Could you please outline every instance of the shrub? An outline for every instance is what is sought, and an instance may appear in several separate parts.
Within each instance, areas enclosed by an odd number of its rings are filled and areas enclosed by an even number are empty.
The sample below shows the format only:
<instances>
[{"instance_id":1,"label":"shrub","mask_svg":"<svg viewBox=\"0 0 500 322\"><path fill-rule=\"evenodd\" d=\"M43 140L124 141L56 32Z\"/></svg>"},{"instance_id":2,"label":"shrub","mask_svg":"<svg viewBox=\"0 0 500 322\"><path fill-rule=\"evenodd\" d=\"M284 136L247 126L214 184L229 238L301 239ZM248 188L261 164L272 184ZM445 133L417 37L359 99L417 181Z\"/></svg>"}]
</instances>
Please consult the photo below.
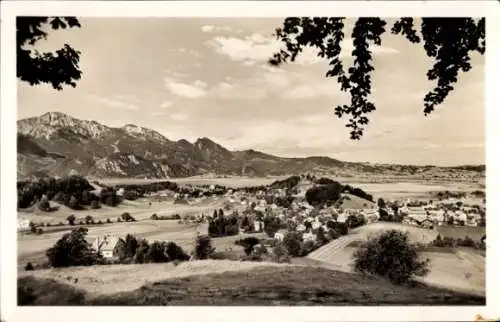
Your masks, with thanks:
<instances>
[{"instance_id":1,"label":"shrub","mask_svg":"<svg viewBox=\"0 0 500 322\"><path fill-rule=\"evenodd\" d=\"M266 216L263 221L264 223L264 231L269 237L273 238L276 232L280 229L281 225L281 223L278 217L272 216Z\"/></svg>"},{"instance_id":2,"label":"shrub","mask_svg":"<svg viewBox=\"0 0 500 322\"><path fill-rule=\"evenodd\" d=\"M350 228L356 228L366 224L366 220L364 216L362 215L349 215L346 221L347 226Z\"/></svg>"},{"instance_id":3,"label":"shrub","mask_svg":"<svg viewBox=\"0 0 500 322\"><path fill-rule=\"evenodd\" d=\"M124 212L121 216L122 219L127 222L134 222L136 221L134 217L131 216L130 213L126 212Z\"/></svg>"},{"instance_id":4,"label":"shrub","mask_svg":"<svg viewBox=\"0 0 500 322\"><path fill-rule=\"evenodd\" d=\"M302 248L302 234L299 232L287 232L284 237L283 241L283 245L287 248L287 252L290 256L295 257L301 256Z\"/></svg>"},{"instance_id":5,"label":"shrub","mask_svg":"<svg viewBox=\"0 0 500 322\"><path fill-rule=\"evenodd\" d=\"M168 261L168 259L166 251L166 244L161 242L155 241L149 247L146 256L146 260L147 262L158 263L163 263Z\"/></svg>"},{"instance_id":6,"label":"shrub","mask_svg":"<svg viewBox=\"0 0 500 322\"><path fill-rule=\"evenodd\" d=\"M248 238L241 239L237 241L234 243L243 247L246 255L250 255L254 248L254 246L260 244L260 240L258 238L254 237L246 237Z\"/></svg>"},{"instance_id":7,"label":"shrub","mask_svg":"<svg viewBox=\"0 0 500 322\"><path fill-rule=\"evenodd\" d=\"M72 209L75 210L81 210L84 208L80 205L80 201L74 196L71 196L69 202L67 206Z\"/></svg>"},{"instance_id":8,"label":"shrub","mask_svg":"<svg viewBox=\"0 0 500 322\"><path fill-rule=\"evenodd\" d=\"M68 223L68 224L73 226L75 224L76 218L74 215L69 215L66 219Z\"/></svg>"},{"instance_id":9,"label":"shrub","mask_svg":"<svg viewBox=\"0 0 500 322\"><path fill-rule=\"evenodd\" d=\"M302 246L301 253L300 255L302 256L306 256L307 255L313 251L317 248L316 244L312 241L310 240L306 241L305 241Z\"/></svg>"},{"instance_id":10,"label":"shrub","mask_svg":"<svg viewBox=\"0 0 500 322\"><path fill-rule=\"evenodd\" d=\"M458 247L459 246L466 247L476 247L476 242L468 236L466 236L463 240L459 239L457 242Z\"/></svg>"},{"instance_id":11,"label":"shrub","mask_svg":"<svg viewBox=\"0 0 500 322\"><path fill-rule=\"evenodd\" d=\"M122 246L118 251L118 258L122 261L126 259L130 259L134 258L135 255L138 247L139 247L139 242L134 235L128 234L127 234L124 240L124 242Z\"/></svg>"},{"instance_id":12,"label":"shrub","mask_svg":"<svg viewBox=\"0 0 500 322\"><path fill-rule=\"evenodd\" d=\"M28 262L25 266L25 271L33 271L34 269L34 267L32 263L30 262Z\"/></svg>"},{"instance_id":13,"label":"shrub","mask_svg":"<svg viewBox=\"0 0 500 322\"><path fill-rule=\"evenodd\" d=\"M276 242L273 248L273 260L278 263L289 263L290 261L290 257L288 253L287 249L283 243L281 242Z\"/></svg>"},{"instance_id":14,"label":"shrub","mask_svg":"<svg viewBox=\"0 0 500 322\"><path fill-rule=\"evenodd\" d=\"M166 252L169 259L169 260L176 261L184 261L189 259L191 257L186 253L185 253L183 249L179 246L173 242L168 242L166 246Z\"/></svg>"},{"instance_id":15,"label":"shrub","mask_svg":"<svg viewBox=\"0 0 500 322\"><path fill-rule=\"evenodd\" d=\"M147 263L148 261L148 255L150 247L149 243L144 239L138 242L138 246L135 252L134 261L136 263L142 264L143 263Z\"/></svg>"},{"instance_id":16,"label":"shrub","mask_svg":"<svg viewBox=\"0 0 500 322\"><path fill-rule=\"evenodd\" d=\"M88 229L84 228L77 228L64 235L57 241L55 245L47 250L46 255L52 267L84 266L92 265L96 263L98 256L85 239Z\"/></svg>"},{"instance_id":17,"label":"shrub","mask_svg":"<svg viewBox=\"0 0 500 322\"><path fill-rule=\"evenodd\" d=\"M91 209L99 209L101 208L101 204L100 204L99 200L92 200L90 204Z\"/></svg>"},{"instance_id":18,"label":"shrub","mask_svg":"<svg viewBox=\"0 0 500 322\"><path fill-rule=\"evenodd\" d=\"M109 218L107 218L106 221L106 223L112 223L112 220Z\"/></svg>"},{"instance_id":19,"label":"shrub","mask_svg":"<svg viewBox=\"0 0 500 322\"><path fill-rule=\"evenodd\" d=\"M409 242L408 234L397 230L389 230L376 237L371 238L360 246L353 255L355 263L354 264L356 271L366 273L377 275L388 279L394 283L400 284L408 282L415 276L425 276L428 272L428 266L429 260L422 260L416 246Z\"/></svg>"},{"instance_id":20,"label":"shrub","mask_svg":"<svg viewBox=\"0 0 500 322\"><path fill-rule=\"evenodd\" d=\"M50 212L51 211L51 207L50 206L49 201L45 200L44 200L40 201L40 202L38 206L39 210L46 212Z\"/></svg>"},{"instance_id":21,"label":"shrub","mask_svg":"<svg viewBox=\"0 0 500 322\"><path fill-rule=\"evenodd\" d=\"M196 259L202 259L200 260L208 259L215 250L214 246L213 248L212 246L211 239L209 236L198 236L196 239L196 243L195 248L194 255Z\"/></svg>"},{"instance_id":22,"label":"shrub","mask_svg":"<svg viewBox=\"0 0 500 322\"><path fill-rule=\"evenodd\" d=\"M157 214L156 213L152 215L150 219L153 220L158 220L159 218Z\"/></svg>"},{"instance_id":23,"label":"shrub","mask_svg":"<svg viewBox=\"0 0 500 322\"><path fill-rule=\"evenodd\" d=\"M52 279L39 279L32 276L18 277L17 284L17 305L22 306L32 305L39 306L70 305L74 306L79 305L84 305L85 299L85 292L67 284L57 282Z\"/></svg>"}]
</instances>

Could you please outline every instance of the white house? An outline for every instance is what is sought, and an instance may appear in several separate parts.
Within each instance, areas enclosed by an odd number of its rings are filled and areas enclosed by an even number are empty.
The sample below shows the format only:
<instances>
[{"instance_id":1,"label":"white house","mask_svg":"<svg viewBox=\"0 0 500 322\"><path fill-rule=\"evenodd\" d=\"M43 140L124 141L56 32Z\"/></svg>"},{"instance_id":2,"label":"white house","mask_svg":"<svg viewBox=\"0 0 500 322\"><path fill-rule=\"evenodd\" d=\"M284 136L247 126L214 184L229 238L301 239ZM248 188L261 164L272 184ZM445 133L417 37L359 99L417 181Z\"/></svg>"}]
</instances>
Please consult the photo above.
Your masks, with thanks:
<instances>
[{"instance_id":1,"label":"white house","mask_svg":"<svg viewBox=\"0 0 500 322\"><path fill-rule=\"evenodd\" d=\"M279 229L279 231L275 233L274 238L276 240L283 241L284 237L286 233L286 230L281 229L280 231Z\"/></svg>"},{"instance_id":2,"label":"white house","mask_svg":"<svg viewBox=\"0 0 500 322\"><path fill-rule=\"evenodd\" d=\"M32 220L22 218L18 218L17 223L17 227L18 231L26 231L30 229L31 221Z\"/></svg>"},{"instance_id":3,"label":"white house","mask_svg":"<svg viewBox=\"0 0 500 322\"><path fill-rule=\"evenodd\" d=\"M116 192L117 196L123 196L125 191L124 188L121 188Z\"/></svg>"},{"instance_id":4,"label":"white house","mask_svg":"<svg viewBox=\"0 0 500 322\"><path fill-rule=\"evenodd\" d=\"M301 232L306 231L306 227L305 225L301 223L301 224L298 225L296 229L297 231Z\"/></svg>"},{"instance_id":5,"label":"white house","mask_svg":"<svg viewBox=\"0 0 500 322\"><path fill-rule=\"evenodd\" d=\"M304 233L302 236L302 237L305 243L305 241L308 241L314 241L312 242L316 241L317 237L316 234L310 233Z\"/></svg>"},{"instance_id":6,"label":"white house","mask_svg":"<svg viewBox=\"0 0 500 322\"><path fill-rule=\"evenodd\" d=\"M99 254L100 254L105 258L112 258L117 255L118 247L122 244L124 244L124 240L122 238L114 236L106 236L102 237L99 236L95 237L88 237L87 240L91 245L92 248Z\"/></svg>"},{"instance_id":7,"label":"white house","mask_svg":"<svg viewBox=\"0 0 500 322\"><path fill-rule=\"evenodd\" d=\"M264 223L261 221L256 220L255 222L254 220L254 230L257 231L261 231L264 227Z\"/></svg>"}]
</instances>

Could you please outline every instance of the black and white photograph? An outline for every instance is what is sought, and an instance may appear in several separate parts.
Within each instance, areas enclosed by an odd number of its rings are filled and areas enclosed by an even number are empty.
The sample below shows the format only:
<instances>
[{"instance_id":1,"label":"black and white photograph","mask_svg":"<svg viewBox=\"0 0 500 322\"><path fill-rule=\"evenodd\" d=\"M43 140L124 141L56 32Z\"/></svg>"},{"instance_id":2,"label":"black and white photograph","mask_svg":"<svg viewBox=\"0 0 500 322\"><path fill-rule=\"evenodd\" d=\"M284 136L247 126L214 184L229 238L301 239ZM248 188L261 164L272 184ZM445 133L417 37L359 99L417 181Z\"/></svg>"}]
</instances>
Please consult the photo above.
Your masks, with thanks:
<instances>
[{"instance_id":1,"label":"black and white photograph","mask_svg":"<svg viewBox=\"0 0 500 322\"><path fill-rule=\"evenodd\" d=\"M487 294L493 272L488 268L493 238L486 230L492 223L490 187L487 181L486 55L495 38L486 37L488 20L486 7L468 15L412 15L409 11L384 15L362 11L355 17L333 9L310 15L290 10L284 15L240 15L235 3L233 17L225 11L182 16L149 9L150 15L82 14L67 2L58 0L66 9L27 14L2 13L2 28L10 23L9 39L14 39L9 79L13 105L2 104L2 127L10 121L9 133L2 131L2 202L12 204L2 215L2 235L8 229L15 240L9 278L17 293L8 294L17 309L30 306L295 307L412 307L451 307L451 311L494 304ZM486 321L489 317L466 313L457 319ZM6 276L7 259L2 257L2 285ZM9 173L9 195L3 193ZM207 7L191 5L190 9L203 11ZM7 39L3 39L2 56L7 50ZM16 161L7 170L5 159ZM7 0L2 11L13 3Z\"/></svg>"}]
</instances>

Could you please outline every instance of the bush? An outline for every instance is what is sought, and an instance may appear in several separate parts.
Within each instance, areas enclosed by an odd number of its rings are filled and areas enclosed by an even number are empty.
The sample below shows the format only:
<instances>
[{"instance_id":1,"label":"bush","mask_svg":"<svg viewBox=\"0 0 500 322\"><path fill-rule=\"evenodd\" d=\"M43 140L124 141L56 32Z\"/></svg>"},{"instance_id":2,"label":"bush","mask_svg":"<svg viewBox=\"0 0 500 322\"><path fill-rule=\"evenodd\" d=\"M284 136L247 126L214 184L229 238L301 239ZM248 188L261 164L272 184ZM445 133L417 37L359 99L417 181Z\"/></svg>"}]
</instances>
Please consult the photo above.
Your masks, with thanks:
<instances>
[{"instance_id":1,"label":"bush","mask_svg":"<svg viewBox=\"0 0 500 322\"><path fill-rule=\"evenodd\" d=\"M166 252L169 259L169 260L176 261L184 261L189 259L191 257L186 253L185 253L183 249L179 246L173 242L168 242L166 246Z\"/></svg>"},{"instance_id":2,"label":"bush","mask_svg":"<svg viewBox=\"0 0 500 322\"><path fill-rule=\"evenodd\" d=\"M370 239L359 247L353 255L355 263L354 264L356 271L366 273L377 275L388 279L394 283L399 284L408 282L415 276L424 276L429 272L428 267L429 259L422 260L416 246L409 242L408 234L397 230L389 230L376 237Z\"/></svg>"},{"instance_id":3,"label":"bush","mask_svg":"<svg viewBox=\"0 0 500 322\"><path fill-rule=\"evenodd\" d=\"M69 305L75 306L78 305L84 305L85 301L85 292L67 284L57 282L52 279L38 279L31 276L17 278L17 305L21 306L34 305L38 306Z\"/></svg>"},{"instance_id":4,"label":"bush","mask_svg":"<svg viewBox=\"0 0 500 322\"><path fill-rule=\"evenodd\" d=\"M310 253L317 249L317 246L313 241L309 240L305 242L304 242L302 246L301 253L300 255L302 256L306 256Z\"/></svg>"},{"instance_id":5,"label":"bush","mask_svg":"<svg viewBox=\"0 0 500 322\"><path fill-rule=\"evenodd\" d=\"M130 213L126 212L124 212L121 216L122 219L127 222L134 222L136 221L134 217L131 216Z\"/></svg>"},{"instance_id":6,"label":"bush","mask_svg":"<svg viewBox=\"0 0 500 322\"><path fill-rule=\"evenodd\" d=\"M140 264L149 262L148 261L148 255L150 247L149 243L144 239L138 242L138 246L136 249L134 258L134 262Z\"/></svg>"},{"instance_id":7,"label":"bush","mask_svg":"<svg viewBox=\"0 0 500 322\"><path fill-rule=\"evenodd\" d=\"M288 253L287 249L283 243L281 242L276 242L273 248L273 260L278 263L289 263L290 261L290 257Z\"/></svg>"},{"instance_id":8,"label":"bush","mask_svg":"<svg viewBox=\"0 0 500 322\"><path fill-rule=\"evenodd\" d=\"M68 216L66 220L67 220L68 224L73 226L74 224L75 226L76 217L73 215L69 215L71 216Z\"/></svg>"},{"instance_id":9,"label":"bush","mask_svg":"<svg viewBox=\"0 0 500 322\"><path fill-rule=\"evenodd\" d=\"M168 259L166 251L166 244L161 242L155 241L149 246L148 251L146 255L146 262L153 263L163 263L168 261Z\"/></svg>"},{"instance_id":10,"label":"bush","mask_svg":"<svg viewBox=\"0 0 500 322\"><path fill-rule=\"evenodd\" d=\"M237 245L239 245L243 247L246 255L250 255L254 248L254 246L260 244L260 240L258 238L254 237L249 237L235 241L236 246Z\"/></svg>"},{"instance_id":11,"label":"bush","mask_svg":"<svg viewBox=\"0 0 500 322\"><path fill-rule=\"evenodd\" d=\"M25 271L33 271L34 269L34 267L32 263L30 262L28 262L25 266Z\"/></svg>"},{"instance_id":12,"label":"bush","mask_svg":"<svg viewBox=\"0 0 500 322\"><path fill-rule=\"evenodd\" d=\"M276 232L280 229L281 225L281 223L278 217L272 216L266 216L263 221L264 223L264 231L269 237L273 238Z\"/></svg>"},{"instance_id":13,"label":"bush","mask_svg":"<svg viewBox=\"0 0 500 322\"><path fill-rule=\"evenodd\" d=\"M88 229L84 228L77 228L64 235L59 239L53 247L47 250L46 255L52 267L84 266L92 265L96 263L98 256L85 239Z\"/></svg>"},{"instance_id":14,"label":"bush","mask_svg":"<svg viewBox=\"0 0 500 322\"><path fill-rule=\"evenodd\" d=\"M347 219L346 218L346 223L349 228L356 228L366 224L366 220L364 216L362 215L349 215Z\"/></svg>"},{"instance_id":15,"label":"bush","mask_svg":"<svg viewBox=\"0 0 500 322\"><path fill-rule=\"evenodd\" d=\"M158 220L159 218L157 214L153 214L150 218L152 220Z\"/></svg>"},{"instance_id":16,"label":"bush","mask_svg":"<svg viewBox=\"0 0 500 322\"><path fill-rule=\"evenodd\" d=\"M112 220L109 218L107 218L106 221L106 223L112 223Z\"/></svg>"},{"instance_id":17,"label":"bush","mask_svg":"<svg viewBox=\"0 0 500 322\"><path fill-rule=\"evenodd\" d=\"M213 252L216 250L213 246L212 248L211 238L208 236L198 236L196 239L196 244L194 253L194 257L201 260L208 259Z\"/></svg>"},{"instance_id":18,"label":"bush","mask_svg":"<svg viewBox=\"0 0 500 322\"><path fill-rule=\"evenodd\" d=\"M101 204L100 204L99 200L92 200L90 204L91 209L99 209L101 208Z\"/></svg>"},{"instance_id":19,"label":"bush","mask_svg":"<svg viewBox=\"0 0 500 322\"><path fill-rule=\"evenodd\" d=\"M288 254L293 257L297 257L301 256L302 250L302 234L299 232L287 232L284 237L283 242Z\"/></svg>"}]
</instances>

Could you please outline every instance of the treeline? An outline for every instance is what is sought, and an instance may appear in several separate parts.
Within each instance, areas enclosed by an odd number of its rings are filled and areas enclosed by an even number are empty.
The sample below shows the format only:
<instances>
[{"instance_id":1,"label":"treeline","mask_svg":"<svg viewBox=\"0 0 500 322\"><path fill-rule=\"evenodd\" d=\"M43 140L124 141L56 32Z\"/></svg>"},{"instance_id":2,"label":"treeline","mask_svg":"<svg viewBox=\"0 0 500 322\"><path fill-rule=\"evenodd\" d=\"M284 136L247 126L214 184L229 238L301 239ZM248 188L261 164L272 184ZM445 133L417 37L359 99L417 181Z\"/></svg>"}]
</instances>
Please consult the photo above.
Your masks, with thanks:
<instances>
[{"instance_id":1,"label":"treeline","mask_svg":"<svg viewBox=\"0 0 500 322\"><path fill-rule=\"evenodd\" d=\"M209 223L208 232L210 237L214 237L233 236L239 234L240 224L239 215L235 212L228 216L225 216L223 209L214 210L213 218L209 219Z\"/></svg>"},{"instance_id":2,"label":"treeline","mask_svg":"<svg viewBox=\"0 0 500 322\"><path fill-rule=\"evenodd\" d=\"M40 210L48 212L56 210L58 208L51 207L49 201L53 201L66 206L74 210L81 210L87 207L94 209L100 208L102 203L114 208L121 202L123 198L117 195L116 189L109 187L102 188L99 194L94 193L94 187L84 178L80 176L74 175L59 179L53 178L45 178L35 181L18 182L18 208L28 208L39 202L38 206Z\"/></svg>"},{"instance_id":3,"label":"treeline","mask_svg":"<svg viewBox=\"0 0 500 322\"><path fill-rule=\"evenodd\" d=\"M155 241L150 243L145 239L139 239L129 233L122 242L118 244L113 259L105 259L93 249L86 239L88 229L81 227L72 230L71 232L64 235L50 248L46 252L47 259L51 267L88 266L102 264L157 263L175 261L184 261L190 258L181 247L172 242L163 242ZM25 268L29 270L34 268L32 263L28 263Z\"/></svg>"},{"instance_id":4,"label":"treeline","mask_svg":"<svg viewBox=\"0 0 500 322\"><path fill-rule=\"evenodd\" d=\"M306 199L310 205L317 206L324 206L322 205L330 206L334 205L341 197L341 193L348 193L366 200L373 202L373 196L367 193L359 188L355 188L349 185L344 185L336 181L332 180L328 178L321 178L315 181L319 184L309 188L306 192Z\"/></svg>"},{"instance_id":5,"label":"treeline","mask_svg":"<svg viewBox=\"0 0 500 322\"><path fill-rule=\"evenodd\" d=\"M291 189L297 186L300 181L300 176L292 176L285 179L281 180L274 181L269 187L273 189Z\"/></svg>"},{"instance_id":6,"label":"treeline","mask_svg":"<svg viewBox=\"0 0 500 322\"><path fill-rule=\"evenodd\" d=\"M431 241L431 246L452 248L457 247L466 247L484 250L486 249L486 244L482 241L477 242L468 236L463 239L462 238L444 237L438 234L435 240Z\"/></svg>"}]
</instances>

